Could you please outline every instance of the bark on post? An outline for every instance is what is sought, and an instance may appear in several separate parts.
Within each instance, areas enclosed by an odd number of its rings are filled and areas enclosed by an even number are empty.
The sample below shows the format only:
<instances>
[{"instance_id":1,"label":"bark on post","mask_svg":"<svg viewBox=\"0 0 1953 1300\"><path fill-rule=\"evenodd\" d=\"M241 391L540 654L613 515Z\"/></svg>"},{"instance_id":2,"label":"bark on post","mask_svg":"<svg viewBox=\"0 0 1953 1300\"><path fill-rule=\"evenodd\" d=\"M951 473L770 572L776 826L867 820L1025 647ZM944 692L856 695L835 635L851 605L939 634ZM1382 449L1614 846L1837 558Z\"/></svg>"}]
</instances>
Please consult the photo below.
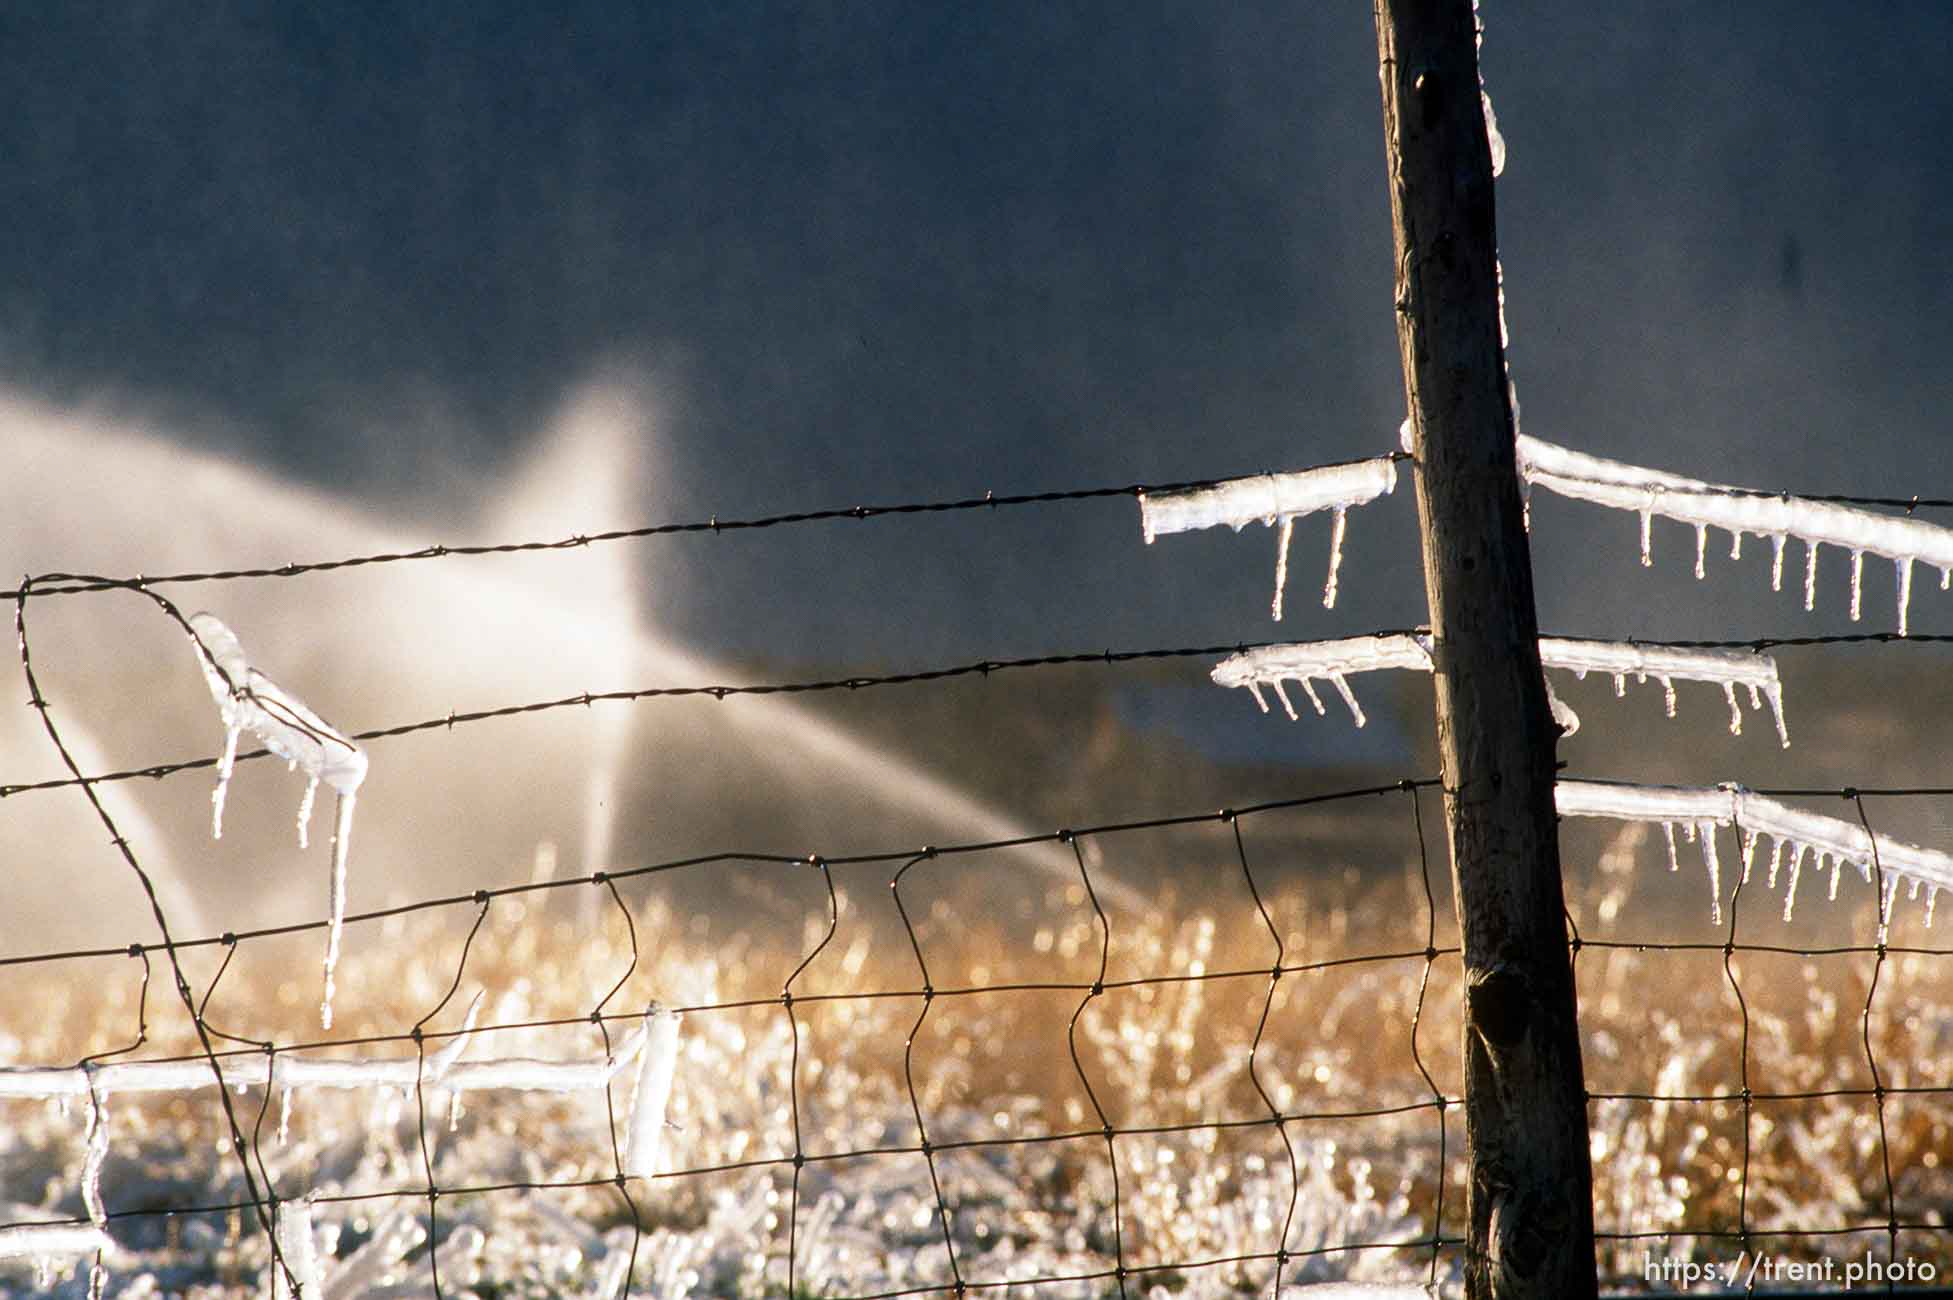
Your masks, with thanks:
<instances>
[{"instance_id":1,"label":"bark on post","mask_svg":"<svg viewBox=\"0 0 1953 1300\"><path fill-rule=\"evenodd\" d=\"M1467 982L1464 1054L1469 1161L1467 1292L1470 1297L1577 1299L1596 1295L1587 1118L1564 916L1553 792L1557 735L1544 694L1530 561L1515 467L1514 431L1500 335L1493 182L1482 108L1473 0L1374 0L1395 242L1397 325L1411 421L1425 579L1434 644L1437 722L1447 826Z\"/></svg>"}]
</instances>

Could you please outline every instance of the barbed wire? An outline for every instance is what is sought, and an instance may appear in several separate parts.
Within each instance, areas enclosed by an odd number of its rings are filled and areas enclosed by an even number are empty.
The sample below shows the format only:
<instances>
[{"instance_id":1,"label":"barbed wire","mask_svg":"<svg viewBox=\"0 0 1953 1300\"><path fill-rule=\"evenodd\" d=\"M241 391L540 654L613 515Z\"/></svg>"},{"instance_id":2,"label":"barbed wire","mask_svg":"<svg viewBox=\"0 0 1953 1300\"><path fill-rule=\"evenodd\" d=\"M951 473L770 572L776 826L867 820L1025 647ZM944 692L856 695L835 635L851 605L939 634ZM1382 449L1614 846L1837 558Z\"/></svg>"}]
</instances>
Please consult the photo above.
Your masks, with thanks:
<instances>
[{"instance_id":1,"label":"barbed wire","mask_svg":"<svg viewBox=\"0 0 1953 1300\"><path fill-rule=\"evenodd\" d=\"M1246 640L1220 644L1070 652L1010 658L988 658L947 666L877 674L861 673L796 681L663 686L585 692L493 708L451 711L445 715L351 733L353 740L366 742L536 713L660 699L710 698L718 700L779 695L813 695L922 684L1032 670L1088 666L1112 667L1167 660L1237 654L1287 643ZM1767 650L1857 644L1941 644L1953 642L1953 634L1867 633L1715 640L1629 639L1623 644L1644 648ZM212 756L153 764L92 775L54 778L33 782L0 783L0 799L27 793L142 779L160 779L184 771L217 767L222 759ZM1380 638L1429 633L1426 627L1411 627L1361 634ZM264 748L237 752L237 762L276 756ZM1559 637L1564 640L1601 642L1601 637ZM1836 794L1835 790L1779 792ZM1867 789L1867 793L1898 793L1902 791Z\"/></svg>"},{"instance_id":2,"label":"barbed wire","mask_svg":"<svg viewBox=\"0 0 1953 1300\"><path fill-rule=\"evenodd\" d=\"M952 513L1093 500L1208 487L1223 480L1211 479L1144 485L1104 486L1001 495L987 490L982 496L798 511L759 516L654 524L544 540L481 544L432 545L409 551L381 552L323 560L267 566L120 577L62 573L37 575L31 595L42 597L145 588L168 584L198 584L262 578L288 578L352 568L449 558L576 550L607 543L665 536L746 532L798 525ZM29 589L24 586L0 593L0 598L15 600Z\"/></svg>"},{"instance_id":3,"label":"barbed wire","mask_svg":"<svg viewBox=\"0 0 1953 1300\"><path fill-rule=\"evenodd\" d=\"M38 574L31 595L46 597L175 584L200 584L264 578L289 578L344 569L449 558L576 550L614 542L669 536L736 533L812 524L982 511L1197 490L1252 475L1147 483L1107 485L1006 494L988 490L979 496L810 509L762 515L670 522L576 534L560 538L477 544L435 544L411 550L371 553L306 562L119 577L62 573ZM1903 510L1908 516L1922 509L1953 509L1953 498L1799 493L1704 483L1687 488L1690 493L1783 499ZM12 601L29 592L28 584L0 592L0 599ZM1357 458L1309 467L1331 469L1375 458ZM1382 458L1402 462L1414 457L1395 447Z\"/></svg>"}]
</instances>

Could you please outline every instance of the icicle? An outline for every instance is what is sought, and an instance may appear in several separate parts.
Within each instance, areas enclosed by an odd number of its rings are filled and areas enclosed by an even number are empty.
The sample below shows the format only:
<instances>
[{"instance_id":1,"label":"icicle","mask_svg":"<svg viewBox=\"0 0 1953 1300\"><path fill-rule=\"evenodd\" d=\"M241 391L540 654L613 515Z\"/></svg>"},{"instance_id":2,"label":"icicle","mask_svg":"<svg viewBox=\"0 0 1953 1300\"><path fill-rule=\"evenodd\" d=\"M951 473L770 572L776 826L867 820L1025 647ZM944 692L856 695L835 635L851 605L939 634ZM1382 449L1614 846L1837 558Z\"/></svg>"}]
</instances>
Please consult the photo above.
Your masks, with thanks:
<instances>
[{"instance_id":1,"label":"icicle","mask_svg":"<svg viewBox=\"0 0 1953 1300\"><path fill-rule=\"evenodd\" d=\"M1786 843L1780 835L1773 838L1770 866L1766 882L1767 888L1774 890L1777 886L1781 868L1786 854Z\"/></svg>"},{"instance_id":2,"label":"icicle","mask_svg":"<svg viewBox=\"0 0 1953 1300\"><path fill-rule=\"evenodd\" d=\"M309 822L313 811L320 779L315 773L309 779L297 813L297 826L299 846L302 850L309 848L308 835Z\"/></svg>"},{"instance_id":3,"label":"icicle","mask_svg":"<svg viewBox=\"0 0 1953 1300\"><path fill-rule=\"evenodd\" d=\"M1616 672L1612 676L1615 698L1625 698L1626 673Z\"/></svg>"},{"instance_id":4,"label":"icicle","mask_svg":"<svg viewBox=\"0 0 1953 1300\"><path fill-rule=\"evenodd\" d=\"M332 1005L335 989L334 974L339 957L346 902L347 857L356 796L350 790L340 794L336 802L335 828L332 841L332 862L329 892L329 923L326 954L324 960L324 988L321 1006L322 1026L331 1029L333 1017Z\"/></svg>"},{"instance_id":5,"label":"icicle","mask_svg":"<svg viewBox=\"0 0 1953 1300\"><path fill-rule=\"evenodd\" d=\"M1318 716L1326 716L1326 709L1315 689L1312 680L1304 676L1301 680L1302 688Z\"/></svg>"},{"instance_id":6,"label":"icicle","mask_svg":"<svg viewBox=\"0 0 1953 1300\"><path fill-rule=\"evenodd\" d=\"M1342 674L1333 674L1330 679L1350 709L1356 726L1360 728L1366 725L1367 720L1345 678Z\"/></svg>"},{"instance_id":7,"label":"icicle","mask_svg":"<svg viewBox=\"0 0 1953 1300\"><path fill-rule=\"evenodd\" d=\"M1827 896L1827 902L1835 902L1838 894L1844 862L1842 856L1829 856L1819 853L1819 867L1821 871L1828 861L1831 873Z\"/></svg>"},{"instance_id":8,"label":"icicle","mask_svg":"<svg viewBox=\"0 0 1953 1300\"><path fill-rule=\"evenodd\" d=\"M1731 560L1740 560L1741 556L1743 537L1743 532L1739 529L1732 531L1732 541L1730 555Z\"/></svg>"},{"instance_id":9,"label":"icicle","mask_svg":"<svg viewBox=\"0 0 1953 1300\"><path fill-rule=\"evenodd\" d=\"M1277 564L1272 609L1273 621L1281 622L1288 569L1290 546L1293 534L1295 515L1282 516L1279 533Z\"/></svg>"},{"instance_id":10,"label":"icicle","mask_svg":"<svg viewBox=\"0 0 1953 1300\"><path fill-rule=\"evenodd\" d=\"M1879 907L1878 943L1882 945L1887 942L1890 920L1899 878L1896 875L1888 875L1881 897Z\"/></svg>"},{"instance_id":11,"label":"icicle","mask_svg":"<svg viewBox=\"0 0 1953 1300\"><path fill-rule=\"evenodd\" d=\"M629 1133L625 1172L630 1176L648 1179L657 1175L678 1048L678 1015L670 1010L654 1005L646 1017L647 1033L640 1060Z\"/></svg>"},{"instance_id":12,"label":"icicle","mask_svg":"<svg viewBox=\"0 0 1953 1300\"><path fill-rule=\"evenodd\" d=\"M1328 572L1323 602L1325 608L1333 608L1336 600L1338 577L1346 531L1347 508L1338 505L1333 512L1331 546Z\"/></svg>"},{"instance_id":13,"label":"icicle","mask_svg":"<svg viewBox=\"0 0 1953 1300\"><path fill-rule=\"evenodd\" d=\"M1850 606L1849 613L1851 621L1859 621L1861 612L1862 579L1864 551L1853 549L1851 559Z\"/></svg>"},{"instance_id":14,"label":"icicle","mask_svg":"<svg viewBox=\"0 0 1953 1300\"><path fill-rule=\"evenodd\" d=\"M1783 562L1787 539L1786 534L1778 533L1772 535L1773 550L1772 573L1772 592L1781 591L1782 584Z\"/></svg>"},{"instance_id":15,"label":"icicle","mask_svg":"<svg viewBox=\"0 0 1953 1300\"><path fill-rule=\"evenodd\" d=\"M1934 886L1928 886L1925 916L1925 924L1928 929L1932 927L1938 887Z\"/></svg>"},{"instance_id":16,"label":"icicle","mask_svg":"<svg viewBox=\"0 0 1953 1300\"><path fill-rule=\"evenodd\" d=\"M1755 851L1760 835L1752 830L1744 829L1741 834L1741 855L1742 867L1741 884L1746 885L1750 883Z\"/></svg>"},{"instance_id":17,"label":"icicle","mask_svg":"<svg viewBox=\"0 0 1953 1300\"><path fill-rule=\"evenodd\" d=\"M1247 686L1254 701L1259 707L1260 711L1264 714L1269 713L1269 707L1265 698L1261 693L1259 681L1249 681Z\"/></svg>"},{"instance_id":18,"label":"icicle","mask_svg":"<svg viewBox=\"0 0 1953 1300\"><path fill-rule=\"evenodd\" d=\"M1783 919L1787 924L1792 919L1796 894L1804 861L1810 851L1810 845L1799 842L1794 847L1786 883Z\"/></svg>"},{"instance_id":19,"label":"icicle","mask_svg":"<svg viewBox=\"0 0 1953 1300\"><path fill-rule=\"evenodd\" d=\"M1669 868L1671 872L1679 872L1679 863L1674 835L1674 822L1663 821L1662 826L1669 862Z\"/></svg>"},{"instance_id":20,"label":"icicle","mask_svg":"<svg viewBox=\"0 0 1953 1300\"><path fill-rule=\"evenodd\" d=\"M1811 538L1807 543L1807 555L1804 608L1808 611L1814 610L1814 599L1818 560L1819 543Z\"/></svg>"},{"instance_id":21,"label":"icicle","mask_svg":"<svg viewBox=\"0 0 1953 1300\"><path fill-rule=\"evenodd\" d=\"M1657 678L1662 684L1664 692L1664 700L1665 716L1672 718L1676 716L1676 694L1672 678L1662 675Z\"/></svg>"},{"instance_id":22,"label":"icicle","mask_svg":"<svg viewBox=\"0 0 1953 1300\"><path fill-rule=\"evenodd\" d=\"M1734 683L1724 682L1722 687L1731 712L1730 732L1734 735L1740 735L1742 730L1742 710L1736 696Z\"/></svg>"},{"instance_id":23,"label":"icicle","mask_svg":"<svg viewBox=\"0 0 1953 1300\"><path fill-rule=\"evenodd\" d=\"M1281 680L1275 679L1269 682L1288 717L1292 721L1299 721L1299 716L1290 699Z\"/></svg>"},{"instance_id":24,"label":"icicle","mask_svg":"<svg viewBox=\"0 0 1953 1300\"><path fill-rule=\"evenodd\" d=\"M325 1290L323 1271L317 1254L312 1201L309 1195L303 1198L280 1203L277 1208L276 1236L282 1263L275 1257L271 1266L273 1300L294 1300L301 1294L309 1300L322 1296ZM294 1293L287 1281L288 1275L297 1284L298 1292Z\"/></svg>"},{"instance_id":25,"label":"icicle","mask_svg":"<svg viewBox=\"0 0 1953 1300\"><path fill-rule=\"evenodd\" d=\"M1905 556L1894 560L1897 573L1898 632L1901 637L1908 636L1909 612L1909 604L1912 582L1913 557Z\"/></svg>"},{"instance_id":26,"label":"icicle","mask_svg":"<svg viewBox=\"0 0 1953 1300\"><path fill-rule=\"evenodd\" d=\"M463 1113L462 1091L458 1089L449 1091L449 1099L447 1129L450 1134L458 1133L458 1126Z\"/></svg>"},{"instance_id":27,"label":"icicle","mask_svg":"<svg viewBox=\"0 0 1953 1300\"><path fill-rule=\"evenodd\" d=\"M1953 566L1941 566L1940 571L1940 590L1949 590L1949 585L1953 585Z\"/></svg>"},{"instance_id":28,"label":"icicle","mask_svg":"<svg viewBox=\"0 0 1953 1300\"><path fill-rule=\"evenodd\" d=\"M1639 510L1640 532L1640 558L1642 567L1652 567L1651 538L1652 504Z\"/></svg>"},{"instance_id":29,"label":"icicle","mask_svg":"<svg viewBox=\"0 0 1953 1300\"><path fill-rule=\"evenodd\" d=\"M1706 574L1705 561L1708 529L1707 525L1697 523L1696 528L1696 557L1694 571L1694 575L1697 580L1703 580Z\"/></svg>"},{"instance_id":30,"label":"icicle","mask_svg":"<svg viewBox=\"0 0 1953 1300\"><path fill-rule=\"evenodd\" d=\"M109 1145L108 1127L109 1119L106 1100L90 1079L90 1108L86 1133L86 1151L81 1178L83 1203L91 1223L99 1228L106 1228L107 1218L101 1191L101 1176Z\"/></svg>"},{"instance_id":31,"label":"icicle","mask_svg":"<svg viewBox=\"0 0 1953 1300\"><path fill-rule=\"evenodd\" d=\"M1702 842L1704 861L1708 872L1712 896L1712 924L1720 925L1722 921L1720 901L1720 871L1715 838L1715 826L1713 822L1703 821L1698 826Z\"/></svg>"},{"instance_id":32,"label":"icicle","mask_svg":"<svg viewBox=\"0 0 1953 1300\"><path fill-rule=\"evenodd\" d=\"M276 1140L280 1146L285 1145L288 1139L293 1105L293 1090L289 1085L281 1090L280 1114Z\"/></svg>"},{"instance_id":33,"label":"icicle","mask_svg":"<svg viewBox=\"0 0 1953 1300\"><path fill-rule=\"evenodd\" d=\"M237 749L242 727L233 710L225 710L226 731L224 749L218 764L216 784L212 792L213 816L212 825L213 839L221 839L228 784L233 774Z\"/></svg>"},{"instance_id":34,"label":"icicle","mask_svg":"<svg viewBox=\"0 0 1953 1300\"><path fill-rule=\"evenodd\" d=\"M1781 684L1767 684L1763 689L1771 708L1782 748L1790 747L1783 711Z\"/></svg>"}]
</instances>

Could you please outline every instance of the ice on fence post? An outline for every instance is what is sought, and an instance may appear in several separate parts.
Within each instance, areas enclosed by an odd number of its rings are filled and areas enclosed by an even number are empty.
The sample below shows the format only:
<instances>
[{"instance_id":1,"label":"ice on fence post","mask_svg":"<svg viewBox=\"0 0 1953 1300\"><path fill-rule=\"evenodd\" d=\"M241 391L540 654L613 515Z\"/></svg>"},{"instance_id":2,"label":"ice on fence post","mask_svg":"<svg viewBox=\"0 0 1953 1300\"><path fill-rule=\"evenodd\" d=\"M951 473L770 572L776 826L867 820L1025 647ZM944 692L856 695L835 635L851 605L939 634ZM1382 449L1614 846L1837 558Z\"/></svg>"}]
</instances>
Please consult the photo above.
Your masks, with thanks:
<instances>
[{"instance_id":1,"label":"ice on fence post","mask_svg":"<svg viewBox=\"0 0 1953 1300\"><path fill-rule=\"evenodd\" d=\"M678 1047L678 1014L664 1007L654 1007L645 1018L647 1034L640 1058L631 1119L625 1169L627 1176L649 1179L657 1175Z\"/></svg>"},{"instance_id":2,"label":"ice on fence post","mask_svg":"<svg viewBox=\"0 0 1953 1300\"><path fill-rule=\"evenodd\" d=\"M331 1028L334 974L339 954L345 906L346 865L356 793L368 771L368 758L355 742L251 665L234 633L212 613L199 612L187 620L208 687L217 704L226 735L213 801L213 836L221 837L222 818L240 733L249 730L272 752L306 773L308 784L299 807L298 832L301 848L307 846L307 826L318 783L330 785L337 795L329 888L329 921L321 1011L323 1026Z\"/></svg>"}]
</instances>

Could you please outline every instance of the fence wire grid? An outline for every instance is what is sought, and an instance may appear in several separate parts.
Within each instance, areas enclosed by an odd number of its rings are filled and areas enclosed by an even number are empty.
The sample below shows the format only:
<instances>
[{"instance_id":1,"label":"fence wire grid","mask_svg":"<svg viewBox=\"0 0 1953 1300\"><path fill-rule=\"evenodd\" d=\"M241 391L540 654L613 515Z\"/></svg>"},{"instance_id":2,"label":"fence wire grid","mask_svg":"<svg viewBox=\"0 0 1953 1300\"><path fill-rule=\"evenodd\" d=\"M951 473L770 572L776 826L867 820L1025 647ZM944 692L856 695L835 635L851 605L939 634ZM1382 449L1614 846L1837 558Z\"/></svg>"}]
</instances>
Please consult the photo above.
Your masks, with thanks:
<instances>
[{"instance_id":1,"label":"fence wire grid","mask_svg":"<svg viewBox=\"0 0 1953 1300\"><path fill-rule=\"evenodd\" d=\"M733 851L435 897L348 916L348 925L417 936L434 981L408 1029L326 1037L239 1032L234 965L246 951L325 931L325 921L177 937L139 857L95 789L113 781L166 778L216 765L207 756L100 774L82 770L36 677L27 606L47 596L134 590L185 622L155 585L285 577L357 565L583 546L604 540L1075 500L1138 490L1106 488L658 526L551 542L453 548L153 578L59 574L25 578L12 593L22 678L67 777L0 786L0 799L77 787L149 900L161 939L0 959L13 975L79 969L92 987L136 983L128 1040L67 1066L21 1065L0 1072L6 1106L84 1104L81 1165L66 1176L86 1212L61 1218L15 1197L0 1230L0 1254L93 1256L97 1287L116 1266L118 1233L147 1242L220 1238L231 1282L293 1295L427 1284L433 1294L506 1294L483 1282L492 1251L467 1212L487 1197L608 1198L610 1228L576 1234L563 1211L527 1206L584 1244L586 1294L678 1294L731 1284L760 1293L867 1300L1024 1287L1126 1297L1209 1274L1244 1292L1364 1273L1349 1262L1374 1257L1435 1289L1456 1282L1463 1243L1463 1152L1455 1023L1459 975L1430 776L1014 838L829 857ZM1633 1251L1729 1251L1754 1262L1772 1248L1866 1240L1894 1267L1919 1249L1938 1267L1953 1262L1950 1184L1925 1157L1945 1147L1946 1082L1919 1082L1919 1061L1896 1059L1879 999L1902 975L1932 987L1953 949L1891 942L1803 945L1757 941L1744 879L1729 898L1718 941L1619 938L1567 911L1569 959L1616 994L1636 960L1718 960L1734 1026L1734 1077L1714 1078L1711 1048L1680 1043L1652 1087L1594 1086L1596 1045L1612 1025L1584 1025L1597 1176L1599 1250L1616 1283L1634 1284ZM1355 804L1394 806L1409 905L1393 912L1406 943L1331 953L1284 922L1256 845L1286 842L1273 824ZM657 962L640 933L647 919L678 924L650 893L662 882L731 870L774 874L813 894L812 926L746 967L742 996L638 996ZM1229 962L1210 968L1214 937L1103 905L1106 862L1134 837L1214 836L1247 920ZM1040 848L1069 856L1076 879L1027 906L1069 908L1071 925L1039 928L1022 978L977 978L958 923L928 896L952 863L1007 880L1019 853ZM443 1177L442 1158L465 1144L462 1097L502 1091L601 1099L599 1151L508 1176ZM847 691L1086 663L1108 665L1239 651L1242 644L1057 655L799 682L662 686L526 702L361 732L363 742L549 709L687 696ZM202 1186L122 1196L132 1160L112 1161L116 1126L154 1132L110 1100L155 1092L183 1119L181 1095L215 1086L224 1173ZM988 1100L936 1040L1033 1035L1019 1018L985 1009L1024 996L1063 1008L1063 1056L1034 1063L1074 1094L1068 1107L1017 1105L978 1117L958 1097ZM1807 1032L1856 1059L1820 1061L1809 1082L1773 1083L1762 1044L1798 1038L1743 969L1750 961L1857 962L1865 988L1854 1014ZM294 1099L345 1086L412 1100L398 1159L369 1159L387 1126L339 1144L331 1191L281 1153ZM1402 986L1348 985L1390 1010L1355 1032L1399 1045L1409 1068L1321 1089L1345 1044L1292 1042L1282 1023L1309 1000L1303 983L1388 971ZM833 1019L905 1027L894 1093L906 1115L837 1131L832 1117L873 1087L806 1045ZM562 969L544 936L616 971L576 1012L455 1017L463 984ZM861 1182L907 1210L894 1254L867 1269L896 1282L866 1291L837 1281L852 1262L828 1242L861 1240L844 1176L863 1168ZM744 1222L756 1244L737 1276L707 1271L665 1207L692 1188L705 1213ZM1121 1076L1159 1056L1132 1019L1110 1020L1113 999L1177 1010L1178 1056L1219 1055L1202 1079ZM1758 1169L1788 1131L1820 1170L1836 1221L1788 1223L1786 1193ZM869 907L849 901L864 884L890 892L880 915L906 955L907 976L872 988L829 985L836 967L853 981ZM755 1069L743 1133L708 1126L705 1099L761 1043L785 1050L777 1084ZM1241 1202L1228 1251L1175 1252L1173 1222L1189 1217L1196 1182L1217 1213L1229 1193ZM686 1122L639 1115L661 1022L683 1022L671 1100ZM1869 799L1944 799L1953 787L1759 790L1759 794L1841 798L1870 835ZM159 960L195 1042L149 1054ZM1664 643L1751 649L1894 640L1870 634ZM1706 1193L1674 1169L1702 1165L1714 1125L1735 1131ZM1028 1207L1057 1227L1061 1249L1043 1252L1003 1211ZM506 916L529 937L526 973L503 944L477 945ZM544 931L546 903L598 898L600 913ZM472 1052L497 1041L559 1044L550 1058ZM1241 1031L1232 1042L1206 1023L1224 992ZM1601 1171L1627 1155L1656 1193ZM998 1188L1029 1181L1030 1199L1013 1206ZM1369 1180L1386 1165L1399 1176L1386 1197ZM1832 497L1917 508L1953 502ZM109 961L138 963L140 975L102 974ZM585 1043L591 1057L561 1056L562 1042ZM1856 1105L1870 1123L1831 1120Z\"/></svg>"}]
</instances>

